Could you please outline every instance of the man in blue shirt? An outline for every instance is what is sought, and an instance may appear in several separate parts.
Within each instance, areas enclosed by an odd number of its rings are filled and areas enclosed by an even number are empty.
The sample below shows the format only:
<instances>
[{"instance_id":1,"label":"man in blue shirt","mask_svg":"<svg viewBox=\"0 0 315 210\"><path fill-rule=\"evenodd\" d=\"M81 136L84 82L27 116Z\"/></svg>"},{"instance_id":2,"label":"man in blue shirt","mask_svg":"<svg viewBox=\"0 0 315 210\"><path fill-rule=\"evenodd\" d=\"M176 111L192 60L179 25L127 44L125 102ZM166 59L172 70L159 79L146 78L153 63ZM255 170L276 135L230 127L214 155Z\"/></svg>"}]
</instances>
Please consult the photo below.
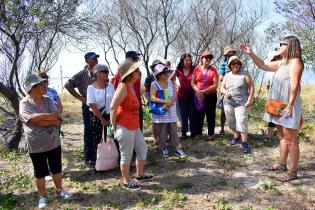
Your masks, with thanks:
<instances>
[{"instance_id":1,"label":"man in blue shirt","mask_svg":"<svg viewBox=\"0 0 315 210\"><path fill-rule=\"evenodd\" d=\"M230 70L228 67L228 61L230 57L236 55L236 50L230 45L229 45L224 48L224 55L223 53L224 59L219 63L218 68L218 72L220 81L222 82L223 79L226 74L230 72ZM221 125L221 129L220 134L225 134L224 127L226 119L224 110L223 105L221 107L220 105L221 113L220 121ZM223 95L222 94L219 103L223 102L222 99Z\"/></svg>"}]
</instances>

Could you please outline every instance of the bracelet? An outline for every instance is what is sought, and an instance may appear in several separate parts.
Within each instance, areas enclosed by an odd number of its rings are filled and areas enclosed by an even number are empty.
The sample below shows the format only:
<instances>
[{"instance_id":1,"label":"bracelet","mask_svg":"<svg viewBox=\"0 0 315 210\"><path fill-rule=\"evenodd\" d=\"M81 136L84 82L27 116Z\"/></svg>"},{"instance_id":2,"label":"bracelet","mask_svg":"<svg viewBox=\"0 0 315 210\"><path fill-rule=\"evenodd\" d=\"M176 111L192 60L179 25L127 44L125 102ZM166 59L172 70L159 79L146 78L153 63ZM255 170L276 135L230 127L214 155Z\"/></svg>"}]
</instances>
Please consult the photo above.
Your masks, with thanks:
<instances>
[{"instance_id":1,"label":"bracelet","mask_svg":"<svg viewBox=\"0 0 315 210\"><path fill-rule=\"evenodd\" d=\"M292 108L294 107L289 104L286 105L290 108Z\"/></svg>"}]
</instances>

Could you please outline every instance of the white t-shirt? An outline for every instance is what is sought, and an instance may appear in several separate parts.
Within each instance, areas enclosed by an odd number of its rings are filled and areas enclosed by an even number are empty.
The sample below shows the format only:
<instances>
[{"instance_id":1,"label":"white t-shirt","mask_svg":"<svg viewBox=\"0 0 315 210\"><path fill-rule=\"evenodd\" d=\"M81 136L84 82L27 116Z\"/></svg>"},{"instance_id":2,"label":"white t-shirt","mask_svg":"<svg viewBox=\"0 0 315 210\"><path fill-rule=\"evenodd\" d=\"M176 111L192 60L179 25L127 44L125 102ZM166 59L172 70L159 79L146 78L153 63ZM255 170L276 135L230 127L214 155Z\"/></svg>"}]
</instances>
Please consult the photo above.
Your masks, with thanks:
<instances>
[{"instance_id":1,"label":"white t-shirt","mask_svg":"<svg viewBox=\"0 0 315 210\"><path fill-rule=\"evenodd\" d=\"M98 89L93 86L94 85L89 85L87 89L87 104L96 104L97 108L99 109L105 106L106 108L106 113L109 114L110 112L110 107L111 101L115 92L115 90L112 84L108 82L108 86L104 89ZM105 103L105 94L106 96L106 106Z\"/></svg>"}]
</instances>

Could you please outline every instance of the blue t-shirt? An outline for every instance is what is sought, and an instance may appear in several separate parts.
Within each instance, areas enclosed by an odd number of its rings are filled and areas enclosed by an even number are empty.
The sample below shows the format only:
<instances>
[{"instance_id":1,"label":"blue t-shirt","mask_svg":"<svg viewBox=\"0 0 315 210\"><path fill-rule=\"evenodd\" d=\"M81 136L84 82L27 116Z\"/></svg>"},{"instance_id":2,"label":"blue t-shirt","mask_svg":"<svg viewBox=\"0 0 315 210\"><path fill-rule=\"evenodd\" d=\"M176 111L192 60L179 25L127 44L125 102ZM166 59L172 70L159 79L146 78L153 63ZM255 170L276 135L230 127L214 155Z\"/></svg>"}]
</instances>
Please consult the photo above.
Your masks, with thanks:
<instances>
[{"instance_id":1,"label":"blue t-shirt","mask_svg":"<svg viewBox=\"0 0 315 210\"><path fill-rule=\"evenodd\" d=\"M57 91L55 89L48 87L47 90L46 96L47 96L52 99L56 107L58 107L58 101L60 100L60 96L59 98Z\"/></svg>"},{"instance_id":2,"label":"blue t-shirt","mask_svg":"<svg viewBox=\"0 0 315 210\"><path fill-rule=\"evenodd\" d=\"M228 65L228 60L229 59L225 58L219 63L218 68L218 74L224 76L228 73L230 72L230 68L229 70L227 63Z\"/></svg>"}]
</instances>

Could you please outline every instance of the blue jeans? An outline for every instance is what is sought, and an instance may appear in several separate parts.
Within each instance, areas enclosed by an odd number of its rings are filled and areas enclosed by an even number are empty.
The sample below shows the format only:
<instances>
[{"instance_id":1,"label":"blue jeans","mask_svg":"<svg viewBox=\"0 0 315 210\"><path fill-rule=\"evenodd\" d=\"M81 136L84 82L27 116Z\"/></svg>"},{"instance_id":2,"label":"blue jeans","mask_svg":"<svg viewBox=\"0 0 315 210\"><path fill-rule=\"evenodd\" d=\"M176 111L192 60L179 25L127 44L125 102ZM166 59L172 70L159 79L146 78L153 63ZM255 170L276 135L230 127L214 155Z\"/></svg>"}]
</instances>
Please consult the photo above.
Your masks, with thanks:
<instances>
[{"instance_id":1,"label":"blue jeans","mask_svg":"<svg viewBox=\"0 0 315 210\"><path fill-rule=\"evenodd\" d=\"M93 158L93 144L91 136L90 125L90 115L89 106L85 105L87 104L82 104L82 112L84 128L84 160L87 161L92 160Z\"/></svg>"},{"instance_id":2,"label":"blue jeans","mask_svg":"<svg viewBox=\"0 0 315 210\"><path fill-rule=\"evenodd\" d=\"M195 111L194 102L193 98L183 99L178 98L178 103L180 112L181 120L181 133L185 135L188 131L188 121L189 123L189 129L192 136L196 135L197 131L196 130L196 115Z\"/></svg>"}]
</instances>

